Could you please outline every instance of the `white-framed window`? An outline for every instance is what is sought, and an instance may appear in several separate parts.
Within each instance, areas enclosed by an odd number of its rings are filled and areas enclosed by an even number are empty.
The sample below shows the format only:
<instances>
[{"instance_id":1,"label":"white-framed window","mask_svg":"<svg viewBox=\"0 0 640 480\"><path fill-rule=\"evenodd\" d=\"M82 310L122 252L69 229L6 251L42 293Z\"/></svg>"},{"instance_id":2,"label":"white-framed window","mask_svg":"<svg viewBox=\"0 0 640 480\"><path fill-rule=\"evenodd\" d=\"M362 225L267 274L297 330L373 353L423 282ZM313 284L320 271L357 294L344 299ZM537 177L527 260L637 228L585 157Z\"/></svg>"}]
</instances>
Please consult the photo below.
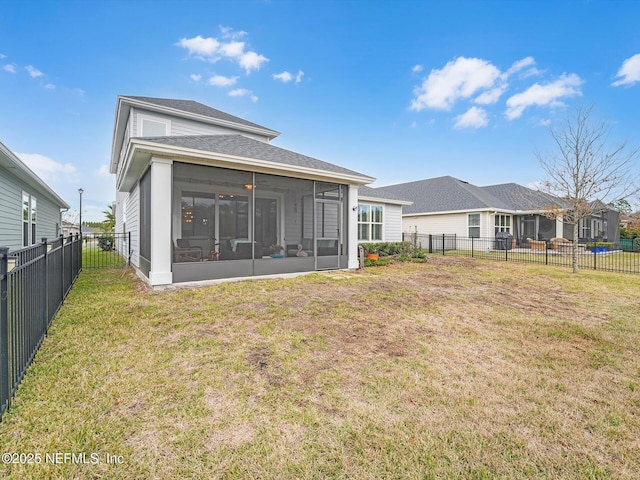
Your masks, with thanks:
<instances>
[{"instance_id":1,"label":"white-framed window","mask_svg":"<svg viewBox=\"0 0 640 480\"><path fill-rule=\"evenodd\" d=\"M358 204L358 241L383 241L383 205Z\"/></svg>"},{"instance_id":2,"label":"white-framed window","mask_svg":"<svg viewBox=\"0 0 640 480\"><path fill-rule=\"evenodd\" d=\"M497 214L495 216L495 223L494 234L501 232L506 232L511 233L511 215Z\"/></svg>"},{"instance_id":3,"label":"white-framed window","mask_svg":"<svg viewBox=\"0 0 640 480\"><path fill-rule=\"evenodd\" d=\"M588 219L584 218L579 220L579 225L580 237L583 238L591 238L591 232L590 223Z\"/></svg>"},{"instance_id":4,"label":"white-framed window","mask_svg":"<svg viewBox=\"0 0 640 480\"><path fill-rule=\"evenodd\" d=\"M468 215L468 236L471 238L480 238L480 213L472 213Z\"/></svg>"},{"instance_id":5,"label":"white-framed window","mask_svg":"<svg viewBox=\"0 0 640 480\"><path fill-rule=\"evenodd\" d=\"M23 223L22 236L22 241L24 247L36 243L37 208L37 199L26 192L22 192L22 219Z\"/></svg>"},{"instance_id":6,"label":"white-framed window","mask_svg":"<svg viewBox=\"0 0 640 480\"><path fill-rule=\"evenodd\" d=\"M170 120L166 120L158 118L141 115L138 116L139 126L139 136L144 137L151 137L166 136L170 134Z\"/></svg>"}]
</instances>

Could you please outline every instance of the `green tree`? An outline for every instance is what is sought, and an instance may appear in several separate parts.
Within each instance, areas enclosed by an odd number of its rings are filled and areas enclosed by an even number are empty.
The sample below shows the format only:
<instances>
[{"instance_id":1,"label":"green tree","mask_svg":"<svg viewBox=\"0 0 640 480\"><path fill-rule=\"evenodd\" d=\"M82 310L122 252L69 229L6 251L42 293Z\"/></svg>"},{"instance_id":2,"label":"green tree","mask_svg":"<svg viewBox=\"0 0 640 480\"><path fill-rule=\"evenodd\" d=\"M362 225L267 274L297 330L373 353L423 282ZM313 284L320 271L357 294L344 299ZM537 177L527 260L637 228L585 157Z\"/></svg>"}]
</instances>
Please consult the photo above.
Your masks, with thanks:
<instances>
[{"instance_id":1,"label":"green tree","mask_svg":"<svg viewBox=\"0 0 640 480\"><path fill-rule=\"evenodd\" d=\"M102 223L102 227L105 232L113 232L116 223L115 218L115 214L113 209L113 205L109 205L105 211L102 212L105 214L105 219Z\"/></svg>"}]
</instances>

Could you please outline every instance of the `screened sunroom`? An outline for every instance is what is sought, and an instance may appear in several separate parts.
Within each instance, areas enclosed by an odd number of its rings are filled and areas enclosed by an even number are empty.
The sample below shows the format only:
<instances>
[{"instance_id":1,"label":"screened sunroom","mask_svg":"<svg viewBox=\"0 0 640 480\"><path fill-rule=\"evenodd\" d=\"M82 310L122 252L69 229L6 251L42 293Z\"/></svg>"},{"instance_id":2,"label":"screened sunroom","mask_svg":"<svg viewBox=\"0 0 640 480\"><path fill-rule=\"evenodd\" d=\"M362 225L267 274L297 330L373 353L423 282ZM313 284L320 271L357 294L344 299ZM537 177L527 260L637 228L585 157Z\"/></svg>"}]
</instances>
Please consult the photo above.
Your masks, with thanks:
<instances>
[{"instance_id":1,"label":"screened sunroom","mask_svg":"<svg viewBox=\"0 0 640 480\"><path fill-rule=\"evenodd\" d=\"M174 162L173 167L171 227L173 248L172 269L174 283L179 282L332 269L348 267L348 185L215 167Z\"/></svg>"}]
</instances>

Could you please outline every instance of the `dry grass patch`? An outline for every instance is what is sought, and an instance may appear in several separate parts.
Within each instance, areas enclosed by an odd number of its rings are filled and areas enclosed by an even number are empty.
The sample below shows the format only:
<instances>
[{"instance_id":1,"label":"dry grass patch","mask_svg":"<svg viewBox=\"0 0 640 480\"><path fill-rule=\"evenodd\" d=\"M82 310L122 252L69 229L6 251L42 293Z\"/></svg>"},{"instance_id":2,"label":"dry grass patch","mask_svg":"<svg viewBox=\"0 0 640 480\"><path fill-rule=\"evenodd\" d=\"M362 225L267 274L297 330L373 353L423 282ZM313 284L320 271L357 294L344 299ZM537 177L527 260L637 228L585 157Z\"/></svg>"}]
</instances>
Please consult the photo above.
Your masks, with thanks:
<instances>
[{"instance_id":1,"label":"dry grass patch","mask_svg":"<svg viewBox=\"0 0 640 480\"><path fill-rule=\"evenodd\" d=\"M78 452L122 455L124 464L2 465L2 474L10 478L402 478L632 478L640 477L640 306L638 277L593 271L575 276L561 269L432 256L426 264L404 264L353 272L333 272L289 279L250 281L189 290L150 292L131 275L121 278L119 273L84 272L64 306L0 428L5 452Z\"/></svg>"}]
</instances>

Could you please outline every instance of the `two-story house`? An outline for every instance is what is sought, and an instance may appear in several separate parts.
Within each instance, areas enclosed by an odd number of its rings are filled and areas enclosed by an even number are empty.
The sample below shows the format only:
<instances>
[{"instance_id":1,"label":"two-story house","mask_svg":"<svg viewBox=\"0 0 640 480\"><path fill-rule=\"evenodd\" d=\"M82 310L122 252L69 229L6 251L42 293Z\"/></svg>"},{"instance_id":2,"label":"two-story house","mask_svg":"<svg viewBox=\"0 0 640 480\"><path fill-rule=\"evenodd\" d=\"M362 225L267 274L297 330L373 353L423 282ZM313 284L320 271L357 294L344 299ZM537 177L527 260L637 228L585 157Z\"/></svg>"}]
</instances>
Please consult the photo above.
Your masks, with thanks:
<instances>
[{"instance_id":1,"label":"two-story house","mask_svg":"<svg viewBox=\"0 0 640 480\"><path fill-rule=\"evenodd\" d=\"M228 114L194 101L120 95L117 102L110 169L116 176L116 232L131 232L132 263L140 275L153 286L192 281L358 267L358 187L373 181L372 177L326 162L272 145L270 141L280 134L276 131Z\"/></svg>"}]
</instances>

